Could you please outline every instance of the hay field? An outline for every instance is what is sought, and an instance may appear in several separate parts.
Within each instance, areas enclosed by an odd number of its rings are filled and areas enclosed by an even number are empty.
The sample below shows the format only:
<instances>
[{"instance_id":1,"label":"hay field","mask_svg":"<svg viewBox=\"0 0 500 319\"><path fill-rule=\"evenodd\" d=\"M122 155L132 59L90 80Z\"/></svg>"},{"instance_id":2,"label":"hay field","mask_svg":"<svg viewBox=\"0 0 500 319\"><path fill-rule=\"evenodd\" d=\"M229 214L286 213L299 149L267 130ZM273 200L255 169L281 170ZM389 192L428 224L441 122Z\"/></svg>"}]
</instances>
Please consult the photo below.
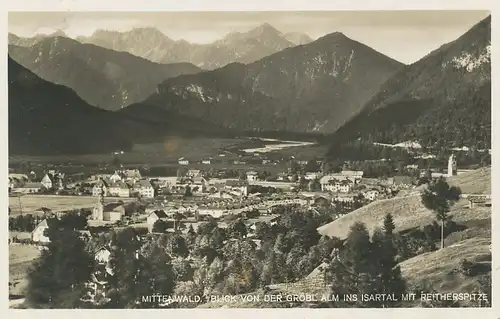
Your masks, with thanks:
<instances>
[{"instance_id":1,"label":"hay field","mask_svg":"<svg viewBox=\"0 0 500 319\"><path fill-rule=\"evenodd\" d=\"M47 195L24 195L26 196L14 197L9 197L9 205L11 209L11 215L19 214L21 209L19 202L20 200L23 213L33 213L33 211L43 207L49 208L54 212L75 209L88 208L92 208L97 201L97 198L93 196L69 196ZM130 198L123 198L105 197L105 203L114 202L120 200L126 202L135 200Z\"/></svg>"},{"instance_id":2,"label":"hay field","mask_svg":"<svg viewBox=\"0 0 500 319\"><path fill-rule=\"evenodd\" d=\"M397 232L426 224L435 217L421 202L419 195L400 198L395 198L380 200L371 203L318 228L318 232L322 235L335 236L342 239L346 238L352 224L356 222L364 222L371 234L376 227L381 227L384 218L387 213L391 213L393 217Z\"/></svg>"},{"instance_id":3,"label":"hay field","mask_svg":"<svg viewBox=\"0 0 500 319\"><path fill-rule=\"evenodd\" d=\"M482 168L469 172L447 178L447 182L451 185L460 187L463 194L491 194L491 166L486 168Z\"/></svg>"},{"instance_id":4,"label":"hay field","mask_svg":"<svg viewBox=\"0 0 500 319\"><path fill-rule=\"evenodd\" d=\"M491 271L491 255L490 246L491 240L483 238L471 238L436 251L419 255L404 261L398 265L400 265L403 277L407 280L410 285L420 284L426 282L439 292L470 292L477 287L477 280L473 277L465 277L453 271L458 267L461 260L466 259L474 263L484 264L485 272Z\"/></svg>"},{"instance_id":5,"label":"hay field","mask_svg":"<svg viewBox=\"0 0 500 319\"><path fill-rule=\"evenodd\" d=\"M356 222L364 222L371 233L377 227L381 227L384 218L387 213L391 213L393 217L397 232L426 225L435 219L434 214L423 205L419 194L412 194L408 192L405 196L382 200L375 201L348 214L328 224L319 227L318 231L321 235L334 236L338 237L342 239L346 237L352 224ZM491 193L491 168L482 168L469 172L448 178L449 185L459 186L464 194L480 193L487 194ZM479 207L472 209L467 208L467 200L461 199L451 209L451 215L453 220L458 223L463 223L472 220L483 220L491 218L491 207Z\"/></svg>"},{"instance_id":6,"label":"hay field","mask_svg":"<svg viewBox=\"0 0 500 319\"><path fill-rule=\"evenodd\" d=\"M13 286L9 287L9 294L16 295L23 295L25 289L27 285L27 279L26 277L29 269L32 265L35 259L36 259L40 256L40 252L36 246L28 245L15 244L11 244L9 247L9 283L13 284Z\"/></svg>"},{"instance_id":7,"label":"hay field","mask_svg":"<svg viewBox=\"0 0 500 319\"><path fill-rule=\"evenodd\" d=\"M342 239L346 238L352 224L356 222L362 222L366 224L368 230L372 233L376 227L382 227L383 219L387 213L391 213L393 217L397 232L427 225L435 219L433 212L426 208L421 201L420 195L381 200L373 202L350 213L341 217L334 221L322 226L317 229L321 235L334 236L338 237ZM487 207L479 207L472 209L465 207L467 200L461 200L452 207L451 212L452 219L457 223L464 222L471 220L481 220L491 218L491 208Z\"/></svg>"}]
</instances>

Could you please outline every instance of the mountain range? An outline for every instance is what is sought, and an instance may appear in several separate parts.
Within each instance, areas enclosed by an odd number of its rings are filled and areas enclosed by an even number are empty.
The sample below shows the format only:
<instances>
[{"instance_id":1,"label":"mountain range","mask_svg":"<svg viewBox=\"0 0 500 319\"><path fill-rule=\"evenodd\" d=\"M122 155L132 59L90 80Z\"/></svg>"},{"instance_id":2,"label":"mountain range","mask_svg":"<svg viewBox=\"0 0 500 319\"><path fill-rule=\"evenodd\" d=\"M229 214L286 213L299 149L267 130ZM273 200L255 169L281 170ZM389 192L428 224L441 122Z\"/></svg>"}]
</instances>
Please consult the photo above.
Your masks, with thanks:
<instances>
[{"instance_id":1,"label":"mountain range","mask_svg":"<svg viewBox=\"0 0 500 319\"><path fill-rule=\"evenodd\" d=\"M120 149L126 149L132 146L119 132L120 123L114 114L91 106L78 97L76 93L69 88L51 83L43 80L13 60L9 56L8 61L8 94L9 138L9 154L32 154L87 153L107 151L111 148Z\"/></svg>"},{"instance_id":2,"label":"mountain range","mask_svg":"<svg viewBox=\"0 0 500 319\"><path fill-rule=\"evenodd\" d=\"M58 31L48 34L38 34L33 37L20 37L12 33L8 33L8 43L9 45L13 45L27 47L34 45L34 44L47 38L60 37L67 37L67 35L62 30L58 30Z\"/></svg>"},{"instance_id":3,"label":"mountain range","mask_svg":"<svg viewBox=\"0 0 500 319\"><path fill-rule=\"evenodd\" d=\"M157 85L166 79L185 74L192 74L202 71L190 63L162 64L155 63L128 53L114 51L90 44L84 44L66 37L56 36L44 38L28 47L9 45L9 54L11 58L45 80L72 88L80 97L93 106L108 110L116 110L143 100L156 91Z\"/></svg>"},{"instance_id":4,"label":"mountain range","mask_svg":"<svg viewBox=\"0 0 500 319\"><path fill-rule=\"evenodd\" d=\"M313 132L332 133L361 110L366 101L379 91L379 86L401 69L404 65L336 31L311 43L286 49L255 62L246 65L236 63L211 71L168 79L159 86L157 92L147 99L148 104L160 106L170 110L204 119L227 127L249 131L271 130L297 132Z\"/></svg>"},{"instance_id":5,"label":"mountain range","mask_svg":"<svg viewBox=\"0 0 500 319\"><path fill-rule=\"evenodd\" d=\"M126 32L122 32L103 30L98 30L88 37L78 37L77 40L83 43L90 43L114 50L128 52L137 56L159 63L170 63L189 62L203 69L210 70L218 68L234 62L249 63L256 61L266 56L280 51L286 48L311 42L311 38L304 34L298 33L283 34L268 24L264 24L247 32L233 32L221 39L209 44L200 44L190 43L184 40L177 41L168 37L156 28L136 28Z\"/></svg>"},{"instance_id":6,"label":"mountain range","mask_svg":"<svg viewBox=\"0 0 500 319\"><path fill-rule=\"evenodd\" d=\"M129 53L116 51L123 38L128 38L124 42L151 54L165 52L166 43L184 43L192 54L198 51L187 42L170 40L158 30L147 28L122 33L101 31L114 46L114 50L91 44L84 44L57 34L26 40L9 34L9 53L21 66L9 59L9 121L13 122L11 149L29 153L31 138L36 145L33 149L73 152L74 145L67 146L68 141L88 135L86 127L76 123L79 117L86 123L96 123L90 136L107 136L109 142L98 141L92 145L77 147L85 151L127 147L139 140L157 140L168 134L201 134L224 135L239 132L301 132L331 134L328 140L331 145L328 155L335 158L348 145L371 145L375 142L393 144L408 140L417 141L425 146L441 148L468 146L480 149L491 148L491 18L487 17L456 40L442 46L411 65L404 65L336 31L314 41L300 35L284 35L266 24L247 33L231 33L212 48L233 46L233 52L245 48L248 58L257 52L266 56L253 62L233 63L231 59L219 60L224 67L204 71L190 63L164 64L156 63ZM107 112L91 106L119 112ZM22 119L22 112L27 112L27 119ZM157 43L157 52L150 47ZM241 47L237 43L248 43Z\"/></svg>"},{"instance_id":7,"label":"mountain range","mask_svg":"<svg viewBox=\"0 0 500 319\"><path fill-rule=\"evenodd\" d=\"M70 88L52 83L44 80L22 66L9 57L8 62L8 98L9 134L9 154L45 155L64 154L81 154L98 153L119 150L129 150L134 143L151 141L156 142L171 135L180 136L220 136L226 134L226 130L204 122L198 119L171 113L165 110L159 110L155 114L139 117L130 117L128 111L135 109L133 105L122 112L111 112L94 107L85 102Z\"/></svg>"},{"instance_id":8,"label":"mountain range","mask_svg":"<svg viewBox=\"0 0 500 319\"><path fill-rule=\"evenodd\" d=\"M407 140L417 141L424 146L440 148L445 147L475 147L479 149L491 149L491 16L477 24L456 40L441 46L418 61L403 68L386 82L381 88L366 104L361 112L333 135L330 154L335 155L340 145L354 141L377 142L394 144Z\"/></svg>"}]
</instances>

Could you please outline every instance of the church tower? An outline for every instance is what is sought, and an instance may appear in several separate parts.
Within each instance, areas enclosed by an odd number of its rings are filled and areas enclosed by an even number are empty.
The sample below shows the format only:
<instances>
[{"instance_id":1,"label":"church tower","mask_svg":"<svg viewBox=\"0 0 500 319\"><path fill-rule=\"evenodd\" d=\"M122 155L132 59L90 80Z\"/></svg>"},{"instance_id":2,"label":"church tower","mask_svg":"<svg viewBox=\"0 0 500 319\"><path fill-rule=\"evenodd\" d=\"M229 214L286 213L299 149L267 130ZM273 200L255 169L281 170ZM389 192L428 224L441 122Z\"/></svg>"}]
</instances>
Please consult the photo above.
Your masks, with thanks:
<instances>
[{"instance_id":1,"label":"church tower","mask_svg":"<svg viewBox=\"0 0 500 319\"><path fill-rule=\"evenodd\" d=\"M93 209L92 218L93 220L97 220L102 221L103 219L104 200L104 198L102 195L102 194L97 197L97 202Z\"/></svg>"},{"instance_id":2,"label":"church tower","mask_svg":"<svg viewBox=\"0 0 500 319\"><path fill-rule=\"evenodd\" d=\"M454 155L455 154L451 154L448 161L448 169L447 176L450 177L456 175L457 175L457 166L456 159Z\"/></svg>"}]
</instances>

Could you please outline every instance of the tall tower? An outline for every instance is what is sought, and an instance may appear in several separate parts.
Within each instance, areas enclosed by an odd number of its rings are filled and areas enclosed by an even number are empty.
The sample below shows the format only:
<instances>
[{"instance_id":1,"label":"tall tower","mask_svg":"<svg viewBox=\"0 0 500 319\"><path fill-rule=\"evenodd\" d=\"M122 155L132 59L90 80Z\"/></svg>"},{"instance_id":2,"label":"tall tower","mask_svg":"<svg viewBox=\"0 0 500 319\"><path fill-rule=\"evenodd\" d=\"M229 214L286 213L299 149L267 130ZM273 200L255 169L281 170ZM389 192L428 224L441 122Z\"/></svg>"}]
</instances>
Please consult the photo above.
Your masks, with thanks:
<instances>
[{"instance_id":1,"label":"tall tower","mask_svg":"<svg viewBox=\"0 0 500 319\"><path fill-rule=\"evenodd\" d=\"M451 154L448 161L448 169L447 176L450 177L456 175L457 175L457 166L456 159L454 155L455 154Z\"/></svg>"},{"instance_id":2,"label":"tall tower","mask_svg":"<svg viewBox=\"0 0 500 319\"><path fill-rule=\"evenodd\" d=\"M104 200L103 196L101 195L100 194L97 198L97 202L93 209L92 219L102 221L103 219Z\"/></svg>"}]
</instances>

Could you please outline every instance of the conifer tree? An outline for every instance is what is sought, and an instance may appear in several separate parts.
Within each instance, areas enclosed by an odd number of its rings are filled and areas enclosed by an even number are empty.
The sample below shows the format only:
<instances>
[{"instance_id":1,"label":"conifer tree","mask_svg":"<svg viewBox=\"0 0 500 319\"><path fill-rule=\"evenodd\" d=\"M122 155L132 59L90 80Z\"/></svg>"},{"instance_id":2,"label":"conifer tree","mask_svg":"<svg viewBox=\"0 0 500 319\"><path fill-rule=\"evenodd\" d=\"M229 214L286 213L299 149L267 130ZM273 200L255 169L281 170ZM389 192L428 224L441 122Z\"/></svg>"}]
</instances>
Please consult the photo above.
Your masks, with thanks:
<instances>
[{"instance_id":1,"label":"conifer tree","mask_svg":"<svg viewBox=\"0 0 500 319\"><path fill-rule=\"evenodd\" d=\"M81 299L85 293L85 283L89 281L93 268L93 259L85 249L85 243L81 240L76 232L70 229L59 228L56 223L49 222L48 236L50 240L46 250L42 251L41 257L35 263L28 275L29 280L26 297L27 304L35 308L74 308L82 305Z\"/></svg>"},{"instance_id":2,"label":"conifer tree","mask_svg":"<svg viewBox=\"0 0 500 319\"><path fill-rule=\"evenodd\" d=\"M435 213L436 219L440 222L441 228L441 249L444 248L444 230L445 224L449 219L450 206L460 198L461 192L460 188L456 187L450 187L444 178L442 177L430 185L424 192L421 197L423 205Z\"/></svg>"}]
</instances>

